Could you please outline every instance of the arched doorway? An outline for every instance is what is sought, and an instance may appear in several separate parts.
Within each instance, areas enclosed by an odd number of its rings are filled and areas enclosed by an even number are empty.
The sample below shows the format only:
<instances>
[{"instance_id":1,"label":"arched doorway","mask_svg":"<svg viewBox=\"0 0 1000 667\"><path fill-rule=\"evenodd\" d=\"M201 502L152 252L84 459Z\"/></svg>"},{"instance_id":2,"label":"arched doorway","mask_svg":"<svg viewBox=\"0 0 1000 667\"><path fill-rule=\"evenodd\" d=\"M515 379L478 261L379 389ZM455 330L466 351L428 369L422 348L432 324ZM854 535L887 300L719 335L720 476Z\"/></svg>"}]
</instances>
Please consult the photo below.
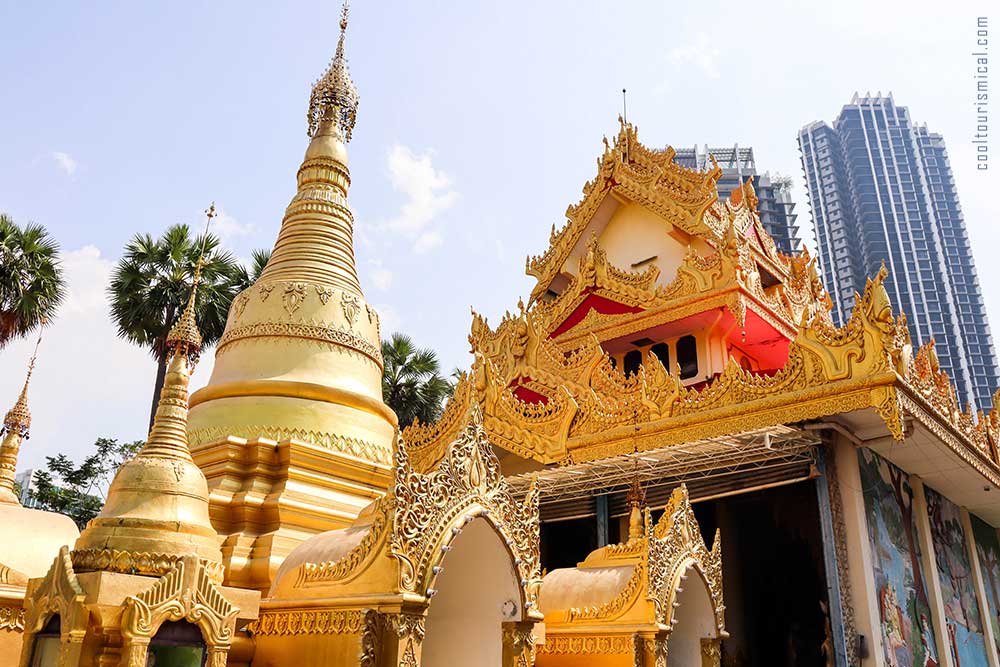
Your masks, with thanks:
<instances>
[{"instance_id":1,"label":"arched doorway","mask_svg":"<svg viewBox=\"0 0 1000 667\"><path fill-rule=\"evenodd\" d=\"M518 621L522 618L521 589L509 551L495 529L484 518L476 518L452 542L434 584L437 592L431 600L426 619L426 636L423 643L421 664L425 667L455 667L459 665L500 666L503 658L502 639L503 623Z\"/></svg>"},{"instance_id":2,"label":"arched doorway","mask_svg":"<svg viewBox=\"0 0 1000 667\"><path fill-rule=\"evenodd\" d=\"M680 579L673 602L676 606L673 615L674 624L667 641L667 657L669 665L703 665L705 639L712 643L712 647L718 647L718 635L714 605L706 582L694 563L688 564Z\"/></svg>"}]
</instances>

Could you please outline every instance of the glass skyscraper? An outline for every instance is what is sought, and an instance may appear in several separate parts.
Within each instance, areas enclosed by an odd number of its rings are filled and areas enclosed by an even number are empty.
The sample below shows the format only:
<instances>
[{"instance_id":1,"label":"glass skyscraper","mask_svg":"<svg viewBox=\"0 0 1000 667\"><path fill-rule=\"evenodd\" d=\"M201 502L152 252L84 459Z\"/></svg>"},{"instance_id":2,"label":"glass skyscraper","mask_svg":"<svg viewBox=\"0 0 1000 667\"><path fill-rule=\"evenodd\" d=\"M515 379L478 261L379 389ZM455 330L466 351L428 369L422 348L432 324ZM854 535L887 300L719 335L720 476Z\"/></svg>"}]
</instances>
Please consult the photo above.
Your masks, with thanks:
<instances>
[{"instance_id":1,"label":"glass skyscraper","mask_svg":"<svg viewBox=\"0 0 1000 667\"><path fill-rule=\"evenodd\" d=\"M800 240L797 236L796 216L790 194L790 179L772 176L768 173L758 173L752 148L735 145L731 147L697 147L676 149L675 162L688 168L706 171L712 167L709 155L713 156L723 172L717 183L717 188L720 199L725 199L747 179L751 178L758 200L759 216L764 227L774 240L778 249L785 254L791 254L799 249Z\"/></svg>"},{"instance_id":2,"label":"glass skyscraper","mask_svg":"<svg viewBox=\"0 0 1000 667\"><path fill-rule=\"evenodd\" d=\"M992 394L998 387L997 362L982 296L943 137L911 122L907 107L896 106L892 96L855 95L830 125L818 120L800 129L798 140L824 282L834 302L834 318L843 324L853 310L855 293L863 291L866 279L884 263L890 274L885 284L896 308L905 311L915 346L935 338L940 363L957 385L960 400L984 409L992 405Z\"/></svg>"}]
</instances>

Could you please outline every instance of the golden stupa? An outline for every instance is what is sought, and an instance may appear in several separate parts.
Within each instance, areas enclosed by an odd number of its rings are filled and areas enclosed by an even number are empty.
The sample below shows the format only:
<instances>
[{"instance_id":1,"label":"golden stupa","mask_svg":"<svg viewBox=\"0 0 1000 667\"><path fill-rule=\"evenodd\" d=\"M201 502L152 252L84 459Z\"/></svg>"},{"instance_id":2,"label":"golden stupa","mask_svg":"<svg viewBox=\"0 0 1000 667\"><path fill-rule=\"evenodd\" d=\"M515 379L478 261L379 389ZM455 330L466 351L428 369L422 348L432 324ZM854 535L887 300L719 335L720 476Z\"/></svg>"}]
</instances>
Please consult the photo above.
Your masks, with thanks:
<instances>
[{"instance_id":1,"label":"golden stupa","mask_svg":"<svg viewBox=\"0 0 1000 667\"><path fill-rule=\"evenodd\" d=\"M383 369L378 314L364 299L357 275L353 250L353 217L347 199L350 180L346 147L355 124L358 96L347 67L343 47L348 15L345 6L336 53L325 75L313 86L308 115L310 142L297 175L298 189L288 206L270 261L257 282L234 299L209 384L191 396L190 438L194 455L210 482L213 524L226 538L223 548L228 583L266 590L284 556L311 534L350 525L365 506L383 494L389 483L392 445L397 428L396 415L382 402L381 385Z\"/></svg>"},{"instance_id":2,"label":"golden stupa","mask_svg":"<svg viewBox=\"0 0 1000 667\"><path fill-rule=\"evenodd\" d=\"M148 440L138 454L120 467L109 489L104 508L79 536L72 551L63 545L44 577L28 581L24 626L25 640L20 663L24 667L35 664L147 666L153 664L175 664L178 652L200 652L209 667L223 667L236 637L236 625L257 618L259 593L220 586L223 574L220 540L209 519L207 482L191 457L187 442L188 382L202 343L195 321L194 308L201 265L199 260L189 303L166 339L171 357Z\"/></svg>"},{"instance_id":3,"label":"golden stupa","mask_svg":"<svg viewBox=\"0 0 1000 667\"><path fill-rule=\"evenodd\" d=\"M29 578L43 576L52 555L62 546L73 543L80 533L73 521L65 515L23 507L15 491L15 472L20 444L29 437L31 416L28 404L28 390L41 338L39 334L23 387L15 404L7 413L0 429L0 541L4 546L0 559L0 656L17 655L20 650L24 622L23 599Z\"/></svg>"}]
</instances>

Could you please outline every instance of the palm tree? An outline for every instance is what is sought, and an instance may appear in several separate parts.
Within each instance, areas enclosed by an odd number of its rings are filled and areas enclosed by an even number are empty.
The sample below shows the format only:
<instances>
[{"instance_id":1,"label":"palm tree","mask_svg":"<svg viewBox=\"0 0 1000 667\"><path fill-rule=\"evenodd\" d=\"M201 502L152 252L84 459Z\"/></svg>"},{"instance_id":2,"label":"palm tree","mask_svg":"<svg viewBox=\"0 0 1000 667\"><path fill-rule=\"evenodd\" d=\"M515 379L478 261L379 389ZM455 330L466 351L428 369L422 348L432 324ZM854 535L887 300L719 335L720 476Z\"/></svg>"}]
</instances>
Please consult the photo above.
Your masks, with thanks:
<instances>
[{"instance_id":1,"label":"palm tree","mask_svg":"<svg viewBox=\"0 0 1000 667\"><path fill-rule=\"evenodd\" d=\"M28 223L22 229L8 215L0 214L0 350L13 339L24 336L54 315L65 296L65 285L59 259L59 246L42 226Z\"/></svg>"},{"instance_id":2,"label":"palm tree","mask_svg":"<svg viewBox=\"0 0 1000 667\"><path fill-rule=\"evenodd\" d=\"M231 301L241 289L241 279L246 273L230 253L220 249L218 237L212 235L192 237L187 225L180 224L169 227L160 238L155 240L148 234L136 235L128 244L112 275L108 290L113 318L117 324L119 336L138 345L148 348L158 366L150 413L151 426L168 362L166 342L167 335L186 305L196 264L204 246L204 257L196 304L196 318L205 345L212 345L222 336Z\"/></svg>"},{"instance_id":3,"label":"palm tree","mask_svg":"<svg viewBox=\"0 0 1000 667\"><path fill-rule=\"evenodd\" d=\"M254 284L259 278L270 259L271 255L271 250L263 249L256 249L251 252L250 268L241 265L237 268L234 278L237 294Z\"/></svg>"},{"instance_id":4,"label":"palm tree","mask_svg":"<svg viewBox=\"0 0 1000 667\"><path fill-rule=\"evenodd\" d=\"M453 384L440 375L440 365L434 350L417 348L409 337L400 333L394 333L389 340L382 340L382 350L384 361L384 372L382 382L383 401L398 414L400 429L408 426L417 419L424 423L434 422L440 417L445 399L453 392Z\"/></svg>"}]
</instances>

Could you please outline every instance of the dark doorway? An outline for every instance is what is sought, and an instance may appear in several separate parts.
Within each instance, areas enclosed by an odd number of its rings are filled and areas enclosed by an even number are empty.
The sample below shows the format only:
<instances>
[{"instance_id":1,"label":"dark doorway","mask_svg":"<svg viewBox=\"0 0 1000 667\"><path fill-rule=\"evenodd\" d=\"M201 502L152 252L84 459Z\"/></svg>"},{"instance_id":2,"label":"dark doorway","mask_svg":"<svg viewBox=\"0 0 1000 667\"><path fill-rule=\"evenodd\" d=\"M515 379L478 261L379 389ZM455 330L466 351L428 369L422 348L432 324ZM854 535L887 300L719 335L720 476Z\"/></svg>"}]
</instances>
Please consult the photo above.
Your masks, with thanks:
<instances>
[{"instance_id":1,"label":"dark doorway","mask_svg":"<svg viewBox=\"0 0 1000 667\"><path fill-rule=\"evenodd\" d=\"M597 548L597 526L596 517L591 516L583 518L546 522L540 525L540 561L543 569L550 571L557 568L574 567Z\"/></svg>"},{"instance_id":2,"label":"dark doorway","mask_svg":"<svg viewBox=\"0 0 1000 667\"><path fill-rule=\"evenodd\" d=\"M732 637L723 642L723 665L737 667L825 667L825 661L821 649L824 638L824 614L819 603L827 601L820 520L814 481L806 481L772 489L694 504L707 544L716 525L722 530L724 591L727 627Z\"/></svg>"}]
</instances>

